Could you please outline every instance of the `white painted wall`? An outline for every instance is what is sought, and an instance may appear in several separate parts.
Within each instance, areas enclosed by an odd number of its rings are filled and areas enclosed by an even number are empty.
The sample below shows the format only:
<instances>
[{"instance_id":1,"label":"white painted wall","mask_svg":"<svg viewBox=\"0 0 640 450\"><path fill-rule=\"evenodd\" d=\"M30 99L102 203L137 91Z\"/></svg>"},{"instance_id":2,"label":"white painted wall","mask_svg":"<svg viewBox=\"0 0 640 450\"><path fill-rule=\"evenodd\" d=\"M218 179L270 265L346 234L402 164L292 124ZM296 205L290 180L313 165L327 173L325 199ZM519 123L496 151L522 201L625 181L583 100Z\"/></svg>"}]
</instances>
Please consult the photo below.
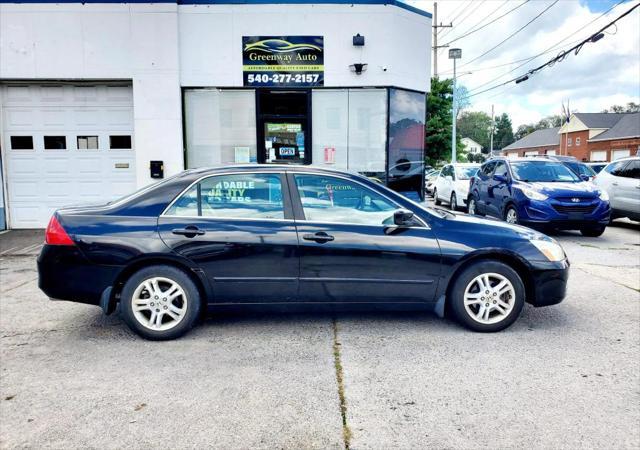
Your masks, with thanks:
<instances>
[{"instance_id":1,"label":"white painted wall","mask_svg":"<svg viewBox=\"0 0 640 450\"><path fill-rule=\"evenodd\" d=\"M228 87L242 86L242 36L324 35L325 87L378 86L395 86L427 92L430 85L431 19L395 6L386 5L308 4L255 4L251 5L179 5L181 81L183 86L205 86ZM357 62L368 63L367 71L360 76L350 72L349 65ZM365 47L352 46L352 37L358 33L365 36ZM381 67L387 67L386 73Z\"/></svg>"},{"instance_id":2,"label":"white painted wall","mask_svg":"<svg viewBox=\"0 0 640 450\"><path fill-rule=\"evenodd\" d=\"M25 79L29 80L64 79L70 80L97 79L121 79L132 80L134 101L134 134L136 157L136 179L139 186L149 183L149 160L164 160L166 176L183 170L181 102L178 50L178 6L172 4L0 4L0 79Z\"/></svg>"},{"instance_id":3,"label":"white painted wall","mask_svg":"<svg viewBox=\"0 0 640 450\"><path fill-rule=\"evenodd\" d=\"M203 86L230 87L242 85L242 35L323 35L325 39L325 86L395 86L423 91L429 91L431 34L431 19L395 6L373 5L282 5L237 5L117 4L13 4L1 3L0 8L0 79L43 80L131 80L133 87L137 185L150 183L149 160L164 160L166 176L183 170L181 86ZM347 67L355 62L368 63L368 70L358 77ZM358 32L366 37L365 47L353 47L352 38Z\"/></svg>"}]
</instances>

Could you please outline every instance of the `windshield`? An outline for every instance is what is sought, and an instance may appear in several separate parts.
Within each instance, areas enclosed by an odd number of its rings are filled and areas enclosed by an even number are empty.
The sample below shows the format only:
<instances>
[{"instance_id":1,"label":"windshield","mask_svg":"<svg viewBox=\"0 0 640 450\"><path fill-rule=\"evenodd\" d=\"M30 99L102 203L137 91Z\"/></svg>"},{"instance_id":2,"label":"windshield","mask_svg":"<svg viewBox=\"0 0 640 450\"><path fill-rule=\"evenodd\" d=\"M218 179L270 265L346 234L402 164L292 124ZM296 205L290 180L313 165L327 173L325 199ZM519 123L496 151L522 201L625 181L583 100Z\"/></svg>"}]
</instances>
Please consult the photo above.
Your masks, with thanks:
<instances>
[{"instance_id":1,"label":"windshield","mask_svg":"<svg viewBox=\"0 0 640 450\"><path fill-rule=\"evenodd\" d=\"M458 167L456 170L457 178L460 180L467 180L469 179L477 173L479 166L470 166L468 167Z\"/></svg>"},{"instance_id":2,"label":"windshield","mask_svg":"<svg viewBox=\"0 0 640 450\"><path fill-rule=\"evenodd\" d=\"M516 180L528 182L578 182L582 181L575 173L564 164L560 162L550 161L528 161L524 162L517 162L511 163L512 172Z\"/></svg>"},{"instance_id":3,"label":"windshield","mask_svg":"<svg viewBox=\"0 0 640 450\"><path fill-rule=\"evenodd\" d=\"M576 162L570 162L568 163L564 163L568 166L576 173L579 175L585 175L589 177L591 177L595 176L595 173L590 167L585 164Z\"/></svg>"}]
</instances>

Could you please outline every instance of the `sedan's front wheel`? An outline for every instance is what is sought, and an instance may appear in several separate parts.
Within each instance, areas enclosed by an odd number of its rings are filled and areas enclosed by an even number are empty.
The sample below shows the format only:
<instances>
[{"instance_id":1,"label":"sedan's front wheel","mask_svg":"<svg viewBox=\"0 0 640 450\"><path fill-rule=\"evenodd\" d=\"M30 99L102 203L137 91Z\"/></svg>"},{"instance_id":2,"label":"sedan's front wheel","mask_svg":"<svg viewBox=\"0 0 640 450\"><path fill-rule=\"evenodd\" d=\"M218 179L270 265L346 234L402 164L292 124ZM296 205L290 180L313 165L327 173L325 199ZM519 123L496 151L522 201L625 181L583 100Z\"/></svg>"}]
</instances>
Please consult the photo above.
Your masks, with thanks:
<instances>
[{"instance_id":1,"label":"sedan's front wheel","mask_svg":"<svg viewBox=\"0 0 640 450\"><path fill-rule=\"evenodd\" d=\"M524 305L525 299L525 290L523 282L517 272L505 264L497 261L480 261L466 268L455 280L448 300L458 321L471 330L483 332L493 332L505 329L516 321Z\"/></svg>"},{"instance_id":2,"label":"sedan's front wheel","mask_svg":"<svg viewBox=\"0 0 640 450\"><path fill-rule=\"evenodd\" d=\"M186 333L193 325L198 317L200 309L200 296L197 287L188 275L180 269L165 265L157 265L142 269L129 278L123 289L121 297L121 310L124 319L131 329L141 336L151 340L163 340L174 339Z\"/></svg>"}]
</instances>

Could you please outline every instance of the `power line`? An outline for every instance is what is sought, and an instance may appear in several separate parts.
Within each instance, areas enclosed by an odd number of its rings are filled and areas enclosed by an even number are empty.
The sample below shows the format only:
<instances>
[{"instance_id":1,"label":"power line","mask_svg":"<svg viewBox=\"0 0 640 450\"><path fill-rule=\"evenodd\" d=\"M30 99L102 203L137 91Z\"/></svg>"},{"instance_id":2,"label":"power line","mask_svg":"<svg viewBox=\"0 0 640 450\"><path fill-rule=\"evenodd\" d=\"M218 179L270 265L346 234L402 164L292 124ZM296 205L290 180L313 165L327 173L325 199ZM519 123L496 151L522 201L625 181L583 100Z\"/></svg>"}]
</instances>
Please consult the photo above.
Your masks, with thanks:
<instances>
[{"instance_id":1,"label":"power line","mask_svg":"<svg viewBox=\"0 0 640 450\"><path fill-rule=\"evenodd\" d=\"M461 68L483 57L497 48L512 38L523 30L545 13L555 5L557 4L559 0L555 0L553 3L548 6L531 20L517 30L511 34L506 38L496 45L470 61L467 62L461 66Z\"/></svg>"},{"instance_id":2,"label":"power line","mask_svg":"<svg viewBox=\"0 0 640 450\"><path fill-rule=\"evenodd\" d=\"M572 51L577 55L586 43L595 43L604 37L604 32L610 27L615 25L620 20L629 14L637 8L640 7L640 2L611 22L576 45L565 51L560 52L558 55L545 63L535 68L530 70L524 74L494 86L481 91L477 93L465 96L465 99L470 98L495 89L515 81L516 84L528 80L530 75L533 75L546 67L549 67L553 65L557 62L563 61Z\"/></svg>"},{"instance_id":3,"label":"power line","mask_svg":"<svg viewBox=\"0 0 640 450\"><path fill-rule=\"evenodd\" d=\"M510 63L510 64L524 61L524 62L499 76L470 90L471 93L498 80L524 66L533 60L555 49L568 39L586 28L608 14L619 5L625 2L627 0L620 0L619 2L601 14L570 34L566 36L555 44L549 47L543 51L531 57ZM583 41L580 38L565 45Z\"/></svg>"},{"instance_id":4,"label":"power line","mask_svg":"<svg viewBox=\"0 0 640 450\"><path fill-rule=\"evenodd\" d=\"M446 44L450 44L456 41L464 38L494 23L514 11L518 9L530 1L531 0L525 0L524 2L519 4L505 13L489 22L477 28L472 27L469 31L462 35L446 43ZM487 18L497 11L505 4L510 0L507 0L491 13L484 18L480 21L479 21L477 25L481 23Z\"/></svg>"},{"instance_id":5,"label":"power line","mask_svg":"<svg viewBox=\"0 0 640 450\"><path fill-rule=\"evenodd\" d=\"M483 0L476 2L475 6L471 8L471 9L467 11L464 7L457 16L450 20L451 23L454 23L457 19L459 17L464 13L467 13L460 20L456 25L458 25L462 23L465 19L482 5L487 0ZM441 37L443 37L447 34L452 31L453 27L452 29L447 30L443 33L442 33ZM473 1L471 1L470 4L473 4Z\"/></svg>"}]
</instances>

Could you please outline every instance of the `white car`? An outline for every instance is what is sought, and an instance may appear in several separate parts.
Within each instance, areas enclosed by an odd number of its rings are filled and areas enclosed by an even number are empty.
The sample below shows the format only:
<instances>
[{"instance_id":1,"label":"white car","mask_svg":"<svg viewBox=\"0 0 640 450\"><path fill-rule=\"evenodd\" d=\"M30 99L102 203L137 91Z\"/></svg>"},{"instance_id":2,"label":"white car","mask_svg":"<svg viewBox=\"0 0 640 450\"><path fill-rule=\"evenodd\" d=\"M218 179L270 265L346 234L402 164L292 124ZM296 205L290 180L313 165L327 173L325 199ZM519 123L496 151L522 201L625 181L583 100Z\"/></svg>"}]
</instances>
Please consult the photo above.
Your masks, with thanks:
<instances>
[{"instance_id":1,"label":"white car","mask_svg":"<svg viewBox=\"0 0 640 450\"><path fill-rule=\"evenodd\" d=\"M593 181L597 186L606 191L609 197L612 210L611 220L622 217L627 217L633 220L640 221L640 157L637 156L619 159L609 164L597 174Z\"/></svg>"},{"instance_id":2,"label":"white car","mask_svg":"<svg viewBox=\"0 0 640 450\"><path fill-rule=\"evenodd\" d=\"M457 163L444 166L435 182L434 191L434 196L435 204L439 205L443 202L449 203L451 210L457 210L461 207L466 207L469 190L470 178L475 175L480 166L479 164L463 163Z\"/></svg>"}]
</instances>

